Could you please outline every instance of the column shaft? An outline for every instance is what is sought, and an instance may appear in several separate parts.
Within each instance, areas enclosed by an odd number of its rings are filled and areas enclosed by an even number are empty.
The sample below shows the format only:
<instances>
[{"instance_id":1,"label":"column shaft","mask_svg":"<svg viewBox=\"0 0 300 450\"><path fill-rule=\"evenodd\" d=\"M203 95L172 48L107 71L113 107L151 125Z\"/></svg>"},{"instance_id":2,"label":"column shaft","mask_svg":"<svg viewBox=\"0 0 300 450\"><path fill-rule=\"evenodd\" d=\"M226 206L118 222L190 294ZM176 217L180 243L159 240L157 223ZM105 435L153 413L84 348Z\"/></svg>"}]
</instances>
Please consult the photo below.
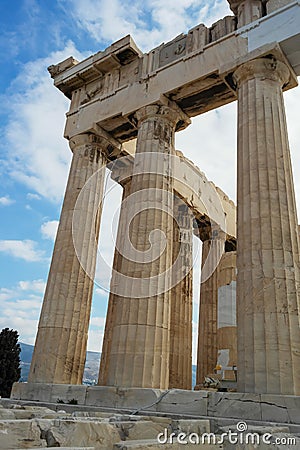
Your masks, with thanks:
<instances>
[{"instance_id":1,"label":"column shaft","mask_svg":"<svg viewBox=\"0 0 300 450\"><path fill-rule=\"evenodd\" d=\"M208 279L201 283L200 290L199 323L198 321L198 338L197 361L196 386L201 385L208 374L213 372L216 364L218 352L217 341L217 322L218 280L217 267ZM202 246L202 260L201 267L202 269L208 256L211 244L211 239L204 239Z\"/></svg>"},{"instance_id":2,"label":"column shaft","mask_svg":"<svg viewBox=\"0 0 300 450\"><path fill-rule=\"evenodd\" d=\"M223 370L226 367L230 367L230 371L225 371L225 379L235 379L235 375L232 369L233 366L237 367L237 333L236 310L236 251L232 251L223 254L218 267L218 313L217 336L218 358L216 364L221 365Z\"/></svg>"},{"instance_id":3,"label":"column shaft","mask_svg":"<svg viewBox=\"0 0 300 450\"><path fill-rule=\"evenodd\" d=\"M115 250L114 257L110 292L104 333L98 381L98 385L107 385L108 370L110 362L112 339L112 332L115 325L116 315L116 309L120 304L120 297L116 294L117 288L118 278L117 274L120 272L122 260L122 254L120 254L123 239L126 232L126 206L125 200L130 193L131 185L131 180L127 178L126 183L122 183L123 187L123 194L121 204Z\"/></svg>"},{"instance_id":4,"label":"column shaft","mask_svg":"<svg viewBox=\"0 0 300 450\"><path fill-rule=\"evenodd\" d=\"M173 196L172 163L171 157L174 153L174 134L176 125L179 120L178 111L165 106L152 105L141 109L137 113L139 128L131 185L131 192L126 203L126 222L122 257L120 263L120 271L116 278L117 285L122 285L122 291L118 291L118 303L114 323L112 327L110 353L107 366L106 384L115 386L167 388L169 381L170 315L170 276L165 272L172 266Z\"/></svg>"},{"instance_id":5,"label":"column shaft","mask_svg":"<svg viewBox=\"0 0 300 450\"><path fill-rule=\"evenodd\" d=\"M282 90L282 86L289 80L289 70L282 62L261 58L245 64L238 68L234 75L238 88L238 183L237 187L238 213L237 223L238 243L237 266L238 270L237 283L238 345L238 389L243 392L251 392L300 395L300 337L298 311L299 301L299 254L296 209Z\"/></svg>"},{"instance_id":6,"label":"column shaft","mask_svg":"<svg viewBox=\"0 0 300 450\"><path fill-rule=\"evenodd\" d=\"M191 389L192 385L192 294L192 262L193 216L186 204L179 198L175 196L174 207L174 212L173 247L173 262L176 258L180 258L180 263L182 275L178 279L178 275L176 272L176 285L172 288L171 297L170 341L170 370L169 387L181 389Z\"/></svg>"},{"instance_id":7,"label":"column shaft","mask_svg":"<svg viewBox=\"0 0 300 450\"><path fill-rule=\"evenodd\" d=\"M73 157L61 215L40 318L38 332L29 377L30 382L81 384L85 361L87 340L96 258L97 244L101 212L100 203L102 199L105 157L103 155L101 142L95 135L79 135L72 139L70 143L73 151ZM73 240L77 241L75 250Z\"/></svg>"}]
</instances>

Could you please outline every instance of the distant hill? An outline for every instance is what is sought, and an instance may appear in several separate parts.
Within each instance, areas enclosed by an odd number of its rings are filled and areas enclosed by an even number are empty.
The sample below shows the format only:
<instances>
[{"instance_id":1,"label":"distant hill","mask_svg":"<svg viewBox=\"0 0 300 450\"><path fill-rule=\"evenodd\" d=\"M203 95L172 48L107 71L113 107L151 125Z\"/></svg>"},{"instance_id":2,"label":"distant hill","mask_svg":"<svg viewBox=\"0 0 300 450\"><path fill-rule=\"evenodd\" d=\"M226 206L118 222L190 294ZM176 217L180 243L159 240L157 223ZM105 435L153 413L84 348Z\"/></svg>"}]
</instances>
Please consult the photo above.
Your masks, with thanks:
<instances>
[{"instance_id":1,"label":"distant hill","mask_svg":"<svg viewBox=\"0 0 300 450\"><path fill-rule=\"evenodd\" d=\"M83 383L89 385L95 384L98 378L98 374L100 362L100 353L88 351L86 361L84 375ZM21 351L20 355L21 361L21 376L20 381L27 381L33 352L34 346L20 342Z\"/></svg>"},{"instance_id":2,"label":"distant hill","mask_svg":"<svg viewBox=\"0 0 300 450\"><path fill-rule=\"evenodd\" d=\"M97 352L88 351L86 361L84 373L83 384L90 385L97 383L100 361L101 353ZM21 360L21 376L20 381L27 381L30 367L34 346L24 343L20 343L21 348L21 352L20 356ZM196 367L194 364L192 367L192 376L193 386L195 385L196 375Z\"/></svg>"}]
</instances>

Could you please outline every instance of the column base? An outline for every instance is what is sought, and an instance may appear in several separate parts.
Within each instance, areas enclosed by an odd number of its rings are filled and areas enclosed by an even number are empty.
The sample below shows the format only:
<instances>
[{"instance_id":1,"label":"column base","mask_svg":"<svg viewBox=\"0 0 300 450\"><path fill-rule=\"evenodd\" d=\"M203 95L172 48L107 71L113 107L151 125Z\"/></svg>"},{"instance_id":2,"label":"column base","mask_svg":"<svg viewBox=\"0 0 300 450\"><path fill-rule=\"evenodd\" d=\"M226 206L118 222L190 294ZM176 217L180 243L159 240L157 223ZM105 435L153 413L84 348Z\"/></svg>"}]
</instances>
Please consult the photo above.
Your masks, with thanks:
<instances>
[{"instance_id":1,"label":"column base","mask_svg":"<svg viewBox=\"0 0 300 450\"><path fill-rule=\"evenodd\" d=\"M78 405L122 410L150 414L163 414L215 418L244 420L250 423L273 422L277 424L291 424L300 425L300 396L221 392L215 392L202 390L196 391L179 390L179 389L164 390L144 388L123 388L115 387L66 385L35 383L14 383L11 399L17 400L36 401L46 403L58 403L58 400L67 404L76 401Z\"/></svg>"}]
</instances>

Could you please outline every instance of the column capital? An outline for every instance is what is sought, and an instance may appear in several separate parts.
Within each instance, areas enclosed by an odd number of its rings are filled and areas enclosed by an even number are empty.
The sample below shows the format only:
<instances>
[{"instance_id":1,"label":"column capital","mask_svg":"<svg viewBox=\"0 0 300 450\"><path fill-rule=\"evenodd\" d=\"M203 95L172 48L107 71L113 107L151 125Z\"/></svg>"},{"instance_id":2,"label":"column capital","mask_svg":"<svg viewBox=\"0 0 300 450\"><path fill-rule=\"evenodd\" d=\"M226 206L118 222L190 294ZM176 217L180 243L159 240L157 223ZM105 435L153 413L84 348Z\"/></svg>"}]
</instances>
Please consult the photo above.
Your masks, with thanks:
<instances>
[{"instance_id":1,"label":"column capital","mask_svg":"<svg viewBox=\"0 0 300 450\"><path fill-rule=\"evenodd\" d=\"M243 83L252 79L270 80L272 81L279 82L282 87L289 82L290 76L290 71L287 65L282 62L277 60L274 58L260 58L246 62L238 67L234 73L233 78L239 88Z\"/></svg>"},{"instance_id":2,"label":"column capital","mask_svg":"<svg viewBox=\"0 0 300 450\"><path fill-rule=\"evenodd\" d=\"M168 101L169 105L161 104L154 104L145 106L136 111L136 117L139 125L146 120L154 118L164 120L170 122L171 125L175 127L175 130L183 129L187 127L191 122L190 118L183 112L175 102L169 102Z\"/></svg>"},{"instance_id":3,"label":"column capital","mask_svg":"<svg viewBox=\"0 0 300 450\"><path fill-rule=\"evenodd\" d=\"M121 150L121 144L104 130L97 126L97 133L85 133L76 135L69 139L69 145L73 153L76 148L84 145L88 145L93 147L97 147L108 160L113 159L110 157L119 155Z\"/></svg>"},{"instance_id":4,"label":"column capital","mask_svg":"<svg viewBox=\"0 0 300 450\"><path fill-rule=\"evenodd\" d=\"M134 159L131 155L130 155L123 157L112 162L107 165L107 166L111 171L111 179L115 181L121 185L124 188L127 183L131 181L133 171Z\"/></svg>"}]
</instances>

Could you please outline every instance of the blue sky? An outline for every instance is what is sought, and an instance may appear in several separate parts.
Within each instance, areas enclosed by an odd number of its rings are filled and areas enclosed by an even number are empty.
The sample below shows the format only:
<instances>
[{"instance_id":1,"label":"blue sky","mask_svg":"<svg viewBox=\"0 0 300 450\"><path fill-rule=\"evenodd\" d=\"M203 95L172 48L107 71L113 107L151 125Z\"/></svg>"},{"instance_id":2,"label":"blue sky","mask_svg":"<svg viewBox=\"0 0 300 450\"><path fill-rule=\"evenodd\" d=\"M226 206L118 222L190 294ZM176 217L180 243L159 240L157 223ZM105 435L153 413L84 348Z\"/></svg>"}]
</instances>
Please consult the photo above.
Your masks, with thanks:
<instances>
[{"instance_id":1,"label":"blue sky","mask_svg":"<svg viewBox=\"0 0 300 450\"><path fill-rule=\"evenodd\" d=\"M0 97L1 101L0 118L0 173L1 177L0 194L0 328L7 327L17 329L23 342L33 344L53 246L71 155L68 144L62 137L68 100L54 88L46 67L72 55L79 60L106 47L123 36L130 33L141 50L147 51L202 22L208 25L230 13L226 0L209 1L189 0L147 0L143 1L111 0L2 0L0 6ZM235 193L236 113L236 103L196 118L187 130L177 135L176 146L198 165L203 171L234 200ZM300 91L296 88L285 95L290 135L291 149L296 182L296 196L300 199L300 134L297 120ZM100 246L109 266L111 262L120 190L113 185L103 215ZM89 339L89 350L100 350L106 309L107 295L101 284L95 287L92 318ZM195 270L195 307L194 318L196 330L199 283L199 258Z\"/></svg>"}]
</instances>

